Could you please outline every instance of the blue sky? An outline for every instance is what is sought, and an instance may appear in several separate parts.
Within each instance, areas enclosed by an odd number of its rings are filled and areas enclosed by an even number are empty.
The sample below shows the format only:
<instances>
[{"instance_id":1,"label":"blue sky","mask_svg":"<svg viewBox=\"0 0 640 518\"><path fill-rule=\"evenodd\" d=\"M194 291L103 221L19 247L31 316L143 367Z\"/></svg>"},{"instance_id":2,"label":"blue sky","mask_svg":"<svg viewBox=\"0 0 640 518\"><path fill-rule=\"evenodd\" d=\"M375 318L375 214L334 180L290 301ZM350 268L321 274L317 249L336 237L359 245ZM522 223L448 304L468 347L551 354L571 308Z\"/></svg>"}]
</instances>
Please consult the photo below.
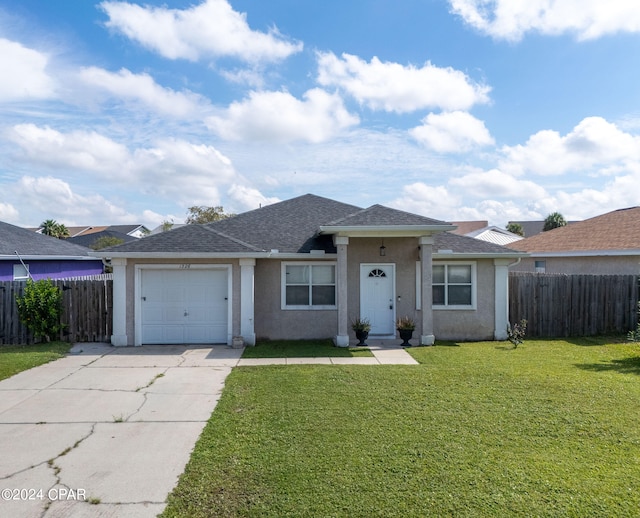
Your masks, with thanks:
<instances>
[{"instance_id":1,"label":"blue sky","mask_svg":"<svg viewBox=\"0 0 640 518\"><path fill-rule=\"evenodd\" d=\"M377 203L448 221L482 219L501 226L510 220L540 219L557 210L568 219L582 219L640 203L640 6L626 0L528 0L365 0L306 2L295 0L174 0L138 2L51 2L47 0L0 1L0 220L30 227L50 218L69 225L139 223L154 227L167 220L182 222L191 205L222 205L227 212L240 212L309 192L365 207Z\"/></svg>"}]
</instances>

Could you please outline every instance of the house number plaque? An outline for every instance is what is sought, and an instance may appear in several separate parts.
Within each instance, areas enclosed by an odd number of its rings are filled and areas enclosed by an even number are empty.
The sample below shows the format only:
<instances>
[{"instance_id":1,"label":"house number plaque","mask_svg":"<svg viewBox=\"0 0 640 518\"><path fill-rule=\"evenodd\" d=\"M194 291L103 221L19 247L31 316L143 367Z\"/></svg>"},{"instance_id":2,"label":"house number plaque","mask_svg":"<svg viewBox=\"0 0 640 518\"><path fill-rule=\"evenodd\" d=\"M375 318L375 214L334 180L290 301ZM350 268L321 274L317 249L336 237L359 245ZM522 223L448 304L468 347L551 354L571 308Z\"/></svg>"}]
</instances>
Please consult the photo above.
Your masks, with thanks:
<instances>
[{"instance_id":1,"label":"house number plaque","mask_svg":"<svg viewBox=\"0 0 640 518\"><path fill-rule=\"evenodd\" d=\"M189 269L191 268L191 264L180 264L179 267L179 269Z\"/></svg>"}]
</instances>

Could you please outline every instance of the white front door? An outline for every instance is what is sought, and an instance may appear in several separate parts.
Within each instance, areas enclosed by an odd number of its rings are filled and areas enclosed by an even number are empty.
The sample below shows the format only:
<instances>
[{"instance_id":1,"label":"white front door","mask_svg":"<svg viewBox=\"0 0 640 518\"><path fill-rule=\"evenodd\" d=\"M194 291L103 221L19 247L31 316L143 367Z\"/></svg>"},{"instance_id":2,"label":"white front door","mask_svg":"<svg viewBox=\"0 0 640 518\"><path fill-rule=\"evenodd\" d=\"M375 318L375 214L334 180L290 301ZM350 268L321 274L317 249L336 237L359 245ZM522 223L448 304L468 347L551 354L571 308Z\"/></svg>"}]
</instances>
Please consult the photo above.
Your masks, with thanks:
<instances>
[{"instance_id":1,"label":"white front door","mask_svg":"<svg viewBox=\"0 0 640 518\"><path fill-rule=\"evenodd\" d=\"M227 269L189 269L183 270L143 269L141 281L141 344L203 344L226 343L228 331L228 288Z\"/></svg>"},{"instance_id":2,"label":"white front door","mask_svg":"<svg viewBox=\"0 0 640 518\"><path fill-rule=\"evenodd\" d=\"M386 264L360 264L360 313L362 318L367 318L371 323L370 335L395 336L395 264L384 263Z\"/></svg>"}]
</instances>

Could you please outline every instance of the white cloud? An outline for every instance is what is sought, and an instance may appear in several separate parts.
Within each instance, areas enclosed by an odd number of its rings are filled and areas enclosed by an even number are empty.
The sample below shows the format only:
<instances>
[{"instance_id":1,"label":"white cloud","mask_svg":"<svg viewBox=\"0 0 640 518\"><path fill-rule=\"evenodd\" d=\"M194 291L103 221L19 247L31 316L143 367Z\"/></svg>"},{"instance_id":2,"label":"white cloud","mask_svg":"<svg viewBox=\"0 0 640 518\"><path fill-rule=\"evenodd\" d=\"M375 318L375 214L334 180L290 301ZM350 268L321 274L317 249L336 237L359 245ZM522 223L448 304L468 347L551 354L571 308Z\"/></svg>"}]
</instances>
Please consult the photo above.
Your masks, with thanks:
<instances>
[{"instance_id":1,"label":"white cloud","mask_svg":"<svg viewBox=\"0 0 640 518\"><path fill-rule=\"evenodd\" d=\"M422 120L423 124L408 131L413 138L436 152L447 153L457 153L466 152L478 146L485 146L494 144L494 140L485 126L483 122L466 112L456 111L437 114L430 114Z\"/></svg>"},{"instance_id":2,"label":"white cloud","mask_svg":"<svg viewBox=\"0 0 640 518\"><path fill-rule=\"evenodd\" d=\"M610 0L605 2L601 0L529 0L525 1L503 0L449 0L453 12L461 16L466 23L493 37L514 41L520 40L527 32L537 32L547 35L557 35L565 33L575 34L581 41L619 32L640 32L640 11L636 2L627 0Z\"/></svg>"},{"instance_id":3,"label":"white cloud","mask_svg":"<svg viewBox=\"0 0 640 518\"><path fill-rule=\"evenodd\" d=\"M220 75L230 82L249 86L256 89L261 89L264 85L264 78L262 72L256 69L234 69L232 70L220 70Z\"/></svg>"},{"instance_id":4,"label":"white cloud","mask_svg":"<svg viewBox=\"0 0 640 518\"><path fill-rule=\"evenodd\" d=\"M251 92L247 100L232 103L222 116L212 116L205 121L208 127L222 138L229 140L252 140L278 142L303 141L316 143L328 140L340 131L359 122L358 118L347 111L340 97L336 94L330 94L320 89L311 89L303 95L304 100L299 100L287 92Z\"/></svg>"},{"instance_id":5,"label":"white cloud","mask_svg":"<svg viewBox=\"0 0 640 518\"><path fill-rule=\"evenodd\" d=\"M61 179L50 177L39 177L23 176L14 188L15 194L22 204L28 205L38 208L31 213L38 215L40 221L32 221L33 226L45 219L54 219L68 226L88 224L98 221L106 221L112 224L134 222L136 217L98 194L85 196L74 193L70 185Z\"/></svg>"},{"instance_id":6,"label":"white cloud","mask_svg":"<svg viewBox=\"0 0 640 518\"><path fill-rule=\"evenodd\" d=\"M235 184L231 186L228 192L229 196L237 203L242 211L252 210L281 201L279 198L273 197L265 197L259 190L243 185Z\"/></svg>"},{"instance_id":7,"label":"white cloud","mask_svg":"<svg viewBox=\"0 0 640 518\"><path fill-rule=\"evenodd\" d=\"M95 132L76 131L68 133L62 133L48 127L40 127L30 123L15 125L8 133L8 138L22 148L31 161L43 164L53 168L60 167L68 167L78 170L100 172L118 171L122 164L129 156L126 147L116 142Z\"/></svg>"},{"instance_id":8,"label":"white cloud","mask_svg":"<svg viewBox=\"0 0 640 518\"><path fill-rule=\"evenodd\" d=\"M228 185L236 178L236 173L229 159L212 146L193 144L183 140L167 139L159 142L152 148L143 148L135 150L127 170L140 189L147 194L158 195L168 199L174 199L185 206L196 205L220 205L220 187Z\"/></svg>"},{"instance_id":9,"label":"white cloud","mask_svg":"<svg viewBox=\"0 0 640 518\"><path fill-rule=\"evenodd\" d=\"M106 25L169 59L184 59L195 61L202 59L229 56L251 63L278 61L302 50L302 44L298 42L289 42L274 29L266 33L252 30L247 23L246 14L234 11L226 0L207 0L203 3L183 10L161 7L141 6L125 2L105 1L99 5L110 18Z\"/></svg>"},{"instance_id":10,"label":"white cloud","mask_svg":"<svg viewBox=\"0 0 640 518\"><path fill-rule=\"evenodd\" d=\"M474 172L461 177L451 179L449 184L457 189L462 189L465 197L495 198L497 197L513 199L523 199L530 198L534 199L543 198L547 196L546 190L532 181L524 180L519 180L508 174L494 168L493 170L480 172Z\"/></svg>"},{"instance_id":11,"label":"white cloud","mask_svg":"<svg viewBox=\"0 0 640 518\"><path fill-rule=\"evenodd\" d=\"M625 169L640 161L640 137L623 132L615 125L599 117L584 118L567 136L561 136L558 132L550 130L540 131L529 138L526 144L503 148L504 159L500 163L500 169L513 174L533 173L541 175L557 175L573 172L589 173L597 169L599 174Z\"/></svg>"},{"instance_id":12,"label":"white cloud","mask_svg":"<svg viewBox=\"0 0 640 518\"><path fill-rule=\"evenodd\" d=\"M30 123L14 126L8 137L20 146L31 162L41 164L51 170L64 171L64 174L86 179L86 173L101 173L92 177L92 182L101 182L106 189L115 182L125 182L125 190L132 192L136 190L188 204L217 204L220 199L219 186L228 186L236 179L237 175L229 158L212 146L191 143L180 139L165 139L157 141L154 146L138 148L131 150L109 138L94 132L75 131L66 134L47 127L41 128Z\"/></svg>"},{"instance_id":13,"label":"white cloud","mask_svg":"<svg viewBox=\"0 0 640 518\"><path fill-rule=\"evenodd\" d=\"M11 223L17 221L19 214L17 209L10 203L6 203L0 202L0 221L2 221Z\"/></svg>"},{"instance_id":14,"label":"white cloud","mask_svg":"<svg viewBox=\"0 0 640 518\"><path fill-rule=\"evenodd\" d=\"M390 112L405 113L427 108L437 108L445 110L466 110L478 103L485 103L489 101L488 94L490 90L488 86L474 83L463 73L450 67L442 68L435 66L428 62L420 68L411 65L405 66L397 63L381 62L376 56L368 63L356 56L345 54L340 58L330 53L318 53L318 82L324 86L336 86L346 91L359 102L375 110L384 110Z\"/></svg>"},{"instance_id":15,"label":"white cloud","mask_svg":"<svg viewBox=\"0 0 640 518\"><path fill-rule=\"evenodd\" d=\"M202 111L208 109L208 101L201 96L192 92L177 92L171 89L162 87L156 83L152 77L147 74L134 74L125 68L115 73L96 67L89 67L80 70L80 77L83 82L97 89L105 91L117 98L123 100L130 100L140 102L157 111L178 117L186 117L194 115L202 115Z\"/></svg>"},{"instance_id":16,"label":"white cloud","mask_svg":"<svg viewBox=\"0 0 640 518\"><path fill-rule=\"evenodd\" d=\"M0 97L0 102L15 101L35 99L45 99L55 97L56 83L46 70L49 60L48 56L38 51L26 47L16 42L0 38Z\"/></svg>"},{"instance_id":17,"label":"white cloud","mask_svg":"<svg viewBox=\"0 0 640 518\"><path fill-rule=\"evenodd\" d=\"M431 186L421 182L417 182L403 186L401 196L386 204L391 207L445 221L451 220L456 208L461 202L461 197L444 186Z\"/></svg>"}]
</instances>

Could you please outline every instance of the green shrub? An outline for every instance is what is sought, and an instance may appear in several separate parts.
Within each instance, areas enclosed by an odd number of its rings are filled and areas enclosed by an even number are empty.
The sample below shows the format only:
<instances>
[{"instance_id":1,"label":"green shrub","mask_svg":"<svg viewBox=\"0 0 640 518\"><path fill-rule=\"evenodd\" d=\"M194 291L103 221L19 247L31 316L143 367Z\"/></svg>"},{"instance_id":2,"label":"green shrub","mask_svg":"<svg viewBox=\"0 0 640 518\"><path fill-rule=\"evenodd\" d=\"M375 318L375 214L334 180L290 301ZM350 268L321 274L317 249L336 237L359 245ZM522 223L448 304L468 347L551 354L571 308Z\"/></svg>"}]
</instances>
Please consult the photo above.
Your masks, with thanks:
<instances>
[{"instance_id":1,"label":"green shrub","mask_svg":"<svg viewBox=\"0 0 640 518\"><path fill-rule=\"evenodd\" d=\"M524 341L524 337L526 333L527 324L527 320L523 319L519 323L515 323L512 327L509 323L507 327L507 333L508 339L513 345L515 349Z\"/></svg>"},{"instance_id":2,"label":"green shrub","mask_svg":"<svg viewBox=\"0 0 640 518\"><path fill-rule=\"evenodd\" d=\"M49 341L62 330L64 326L61 322L62 310L62 292L50 279L35 281L30 279L27 282L22 296L16 299L20 321L33 333L36 338L44 338Z\"/></svg>"}]
</instances>

